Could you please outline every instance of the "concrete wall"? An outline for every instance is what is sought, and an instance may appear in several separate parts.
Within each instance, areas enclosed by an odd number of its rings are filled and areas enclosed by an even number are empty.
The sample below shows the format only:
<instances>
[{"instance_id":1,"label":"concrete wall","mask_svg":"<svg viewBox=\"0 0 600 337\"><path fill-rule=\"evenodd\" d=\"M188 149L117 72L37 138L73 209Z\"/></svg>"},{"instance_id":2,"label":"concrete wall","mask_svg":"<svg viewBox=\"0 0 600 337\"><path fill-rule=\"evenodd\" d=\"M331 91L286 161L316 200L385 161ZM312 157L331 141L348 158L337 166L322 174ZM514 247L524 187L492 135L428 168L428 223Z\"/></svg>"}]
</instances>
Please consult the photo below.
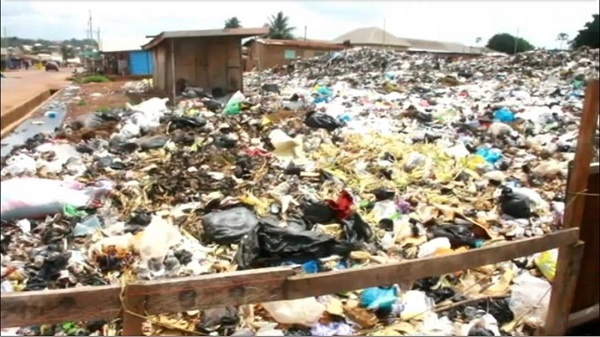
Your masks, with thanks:
<instances>
[{"instance_id":1,"label":"concrete wall","mask_svg":"<svg viewBox=\"0 0 600 337\"><path fill-rule=\"evenodd\" d=\"M187 38L167 39L154 49L155 70L154 75L154 86L171 97L174 83L181 79L185 79L191 86L204 88L208 92L215 88L221 88L226 93L243 89L242 70L241 39L237 37L202 37L198 38ZM175 58L175 72L173 77L173 69L171 48L172 44Z\"/></svg>"}]
</instances>

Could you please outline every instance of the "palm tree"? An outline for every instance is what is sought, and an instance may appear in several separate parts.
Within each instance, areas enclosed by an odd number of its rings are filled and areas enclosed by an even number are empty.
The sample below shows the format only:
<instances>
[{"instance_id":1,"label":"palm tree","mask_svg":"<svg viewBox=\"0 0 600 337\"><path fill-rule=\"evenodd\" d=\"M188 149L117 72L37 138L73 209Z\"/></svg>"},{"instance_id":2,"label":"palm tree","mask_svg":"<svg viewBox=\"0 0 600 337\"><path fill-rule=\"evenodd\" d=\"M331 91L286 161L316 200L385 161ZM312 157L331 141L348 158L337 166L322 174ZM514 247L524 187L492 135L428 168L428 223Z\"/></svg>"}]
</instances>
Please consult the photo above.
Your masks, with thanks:
<instances>
[{"instance_id":1,"label":"palm tree","mask_svg":"<svg viewBox=\"0 0 600 337\"><path fill-rule=\"evenodd\" d=\"M476 45L478 45L482 42L482 38L481 37L477 37L476 40Z\"/></svg>"},{"instance_id":2,"label":"palm tree","mask_svg":"<svg viewBox=\"0 0 600 337\"><path fill-rule=\"evenodd\" d=\"M559 41L560 41L560 47L561 51L563 49L563 45L565 41L568 41L569 37L570 36L566 33L559 33L557 36L556 40Z\"/></svg>"},{"instance_id":3,"label":"palm tree","mask_svg":"<svg viewBox=\"0 0 600 337\"><path fill-rule=\"evenodd\" d=\"M296 27L289 26L289 17L285 16L281 11L274 15L269 19L269 26L270 30L268 36L269 38L274 39L294 39L292 32Z\"/></svg>"},{"instance_id":4,"label":"palm tree","mask_svg":"<svg viewBox=\"0 0 600 337\"><path fill-rule=\"evenodd\" d=\"M225 29L234 28L239 28L241 27L241 23L237 17L231 17L225 21Z\"/></svg>"}]
</instances>

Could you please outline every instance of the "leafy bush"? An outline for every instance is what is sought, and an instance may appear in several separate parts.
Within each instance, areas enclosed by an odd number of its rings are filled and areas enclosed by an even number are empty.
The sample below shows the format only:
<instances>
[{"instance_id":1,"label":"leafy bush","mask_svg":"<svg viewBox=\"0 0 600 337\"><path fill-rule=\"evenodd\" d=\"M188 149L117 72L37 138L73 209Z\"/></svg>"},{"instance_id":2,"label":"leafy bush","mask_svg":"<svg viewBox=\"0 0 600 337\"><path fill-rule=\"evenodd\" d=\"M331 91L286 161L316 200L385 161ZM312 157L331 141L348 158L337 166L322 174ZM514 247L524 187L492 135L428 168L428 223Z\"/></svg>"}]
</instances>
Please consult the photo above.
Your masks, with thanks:
<instances>
[{"instance_id":1,"label":"leafy bush","mask_svg":"<svg viewBox=\"0 0 600 337\"><path fill-rule=\"evenodd\" d=\"M110 82L110 79L102 75L90 75L92 76L87 76L82 79L81 82L82 83L101 83Z\"/></svg>"},{"instance_id":2,"label":"leafy bush","mask_svg":"<svg viewBox=\"0 0 600 337\"><path fill-rule=\"evenodd\" d=\"M599 15L595 14L593 17L593 21L587 22L584 29L580 30L578 34L575 38L571 43L573 48L578 48L584 46L588 46L592 48L600 48L600 36L599 38L600 30L600 24Z\"/></svg>"},{"instance_id":3,"label":"leafy bush","mask_svg":"<svg viewBox=\"0 0 600 337\"><path fill-rule=\"evenodd\" d=\"M511 54L515 53L515 42L516 44L516 52L518 53L533 50L535 47L530 43L526 40L522 38L517 38L510 34L507 33L495 34L487 43L487 48L500 52Z\"/></svg>"}]
</instances>

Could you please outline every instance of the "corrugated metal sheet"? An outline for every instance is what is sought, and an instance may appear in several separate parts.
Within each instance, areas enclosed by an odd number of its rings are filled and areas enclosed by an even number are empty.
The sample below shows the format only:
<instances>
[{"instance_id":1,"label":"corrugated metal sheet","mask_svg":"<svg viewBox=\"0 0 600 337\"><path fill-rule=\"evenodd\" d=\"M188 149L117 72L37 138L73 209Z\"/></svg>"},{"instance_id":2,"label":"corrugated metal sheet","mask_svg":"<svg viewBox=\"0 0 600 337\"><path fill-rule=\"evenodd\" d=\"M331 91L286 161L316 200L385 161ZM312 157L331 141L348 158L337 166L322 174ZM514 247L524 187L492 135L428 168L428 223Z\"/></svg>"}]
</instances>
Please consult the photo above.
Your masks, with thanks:
<instances>
[{"instance_id":1,"label":"corrugated metal sheet","mask_svg":"<svg viewBox=\"0 0 600 337\"><path fill-rule=\"evenodd\" d=\"M345 49L343 45L326 41L308 40L284 40L262 39L257 39L256 42L261 43L267 45L278 45L294 47L303 48L321 48L334 50L338 50Z\"/></svg>"},{"instance_id":2,"label":"corrugated metal sheet","mask_svg":"<svg viewBox=\"0 0 600 337\"><path fill-rule=\"evenodd\" d=\"M122 51L141 50L143 45L148 43L151 40L148 38L142 37L140 38L110 38L102 39L100 46L100 50L103 52L115 52Z\"/></svg>"},{"instance_id":3,"label":"corrugated metal sheet","mask_svg":"<svg viewBox=\"0 0 600 337\"><path fill-rule=\"evenodd\" d=\"M352 44L380 45L404 47L410 47L410 43L403 39L395 36L376 27L369 27L365 28L359 28L345 34L333 40L334 43L338 43L341 44L348 40Z\"/></svg>"},{"instance_id":4,"label":"corrugated metal sheet","mask_svg":"<svg viewBox=\"0 0 600 337\"><path fill-rule=\"evenodd\" d=\"M265 35L269 33L269 27L262 27L260 28L245 28L223 29L200 30L182 31L173 31L163 32L156 36L148 43L143 46L143 49L152 49L161 43L164 39L194 37L207 37L230 36L248 37Z\"/></svg>"},{"instance_id":5,"label":"corrugated metal sheet","mask_svg":"<svg viewBox=\"0 0 600 337\"><path fill-rule=\"evenodd\" d=\"M152 52L148 51L141 50L139 51L130 51L129 54L130 71L132 75L149 75L153 74L153 68L154 68Z\"/></svg>"}]
</instances>

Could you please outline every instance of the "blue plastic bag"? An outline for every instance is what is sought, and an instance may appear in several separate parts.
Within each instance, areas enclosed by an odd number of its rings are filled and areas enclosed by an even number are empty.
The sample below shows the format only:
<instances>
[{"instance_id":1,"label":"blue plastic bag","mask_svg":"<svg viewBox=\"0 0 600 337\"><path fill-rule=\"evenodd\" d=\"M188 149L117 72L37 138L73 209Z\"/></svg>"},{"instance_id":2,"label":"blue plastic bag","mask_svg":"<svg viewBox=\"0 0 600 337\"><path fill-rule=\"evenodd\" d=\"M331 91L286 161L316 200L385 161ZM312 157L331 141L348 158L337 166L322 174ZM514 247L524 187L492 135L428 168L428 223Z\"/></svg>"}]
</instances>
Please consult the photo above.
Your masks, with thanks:
<instances>
[{"instance_id":1,"label":"blue plastic bag","mask_svg":"<svg viewBox=\"0 0 600 337\"><path fill-rule=\"evenodd\" d=\"M510 109L504 107L500 109L499 109L494 112L494 119L495 119L501 122L506 123L515 122L516 118L514 114Z\"/></svg>"},{"instance_id":2,"label":"blue plastic bag","mask_svg":"<svg viewBox=\"0 0 600 337\"><path fill-rule=\"evenodd\" d=\"M307 262L302 265L303 270L307 273L318 273L319 271L319 266L318 262L319 261L313 260Z\"/></svg>"},{"instance_id":3,"label":"blue plastic bag","mask_svg":"<svg viewBox=\"0 0 600 337\"><path fill-rule=\"evenodd\" d=\"M502 158L502 152L498 149L484 147L479 149L476 154L482 157L489 163L493 164L495 163Z\"/></svg>"},{"instance_id":4,"label":"blue plastic bag","mask_svg":"<svg viewBox=\"0 0 600 337\"><path fill-rule=\"evenodd\" d=\"M398 296L398 288L394 286L388 288L380 287L374 287L365 289L361 294L361 304L368 309L392 309L394 303L396 303Z\"/></svg>"}]
</instances>

